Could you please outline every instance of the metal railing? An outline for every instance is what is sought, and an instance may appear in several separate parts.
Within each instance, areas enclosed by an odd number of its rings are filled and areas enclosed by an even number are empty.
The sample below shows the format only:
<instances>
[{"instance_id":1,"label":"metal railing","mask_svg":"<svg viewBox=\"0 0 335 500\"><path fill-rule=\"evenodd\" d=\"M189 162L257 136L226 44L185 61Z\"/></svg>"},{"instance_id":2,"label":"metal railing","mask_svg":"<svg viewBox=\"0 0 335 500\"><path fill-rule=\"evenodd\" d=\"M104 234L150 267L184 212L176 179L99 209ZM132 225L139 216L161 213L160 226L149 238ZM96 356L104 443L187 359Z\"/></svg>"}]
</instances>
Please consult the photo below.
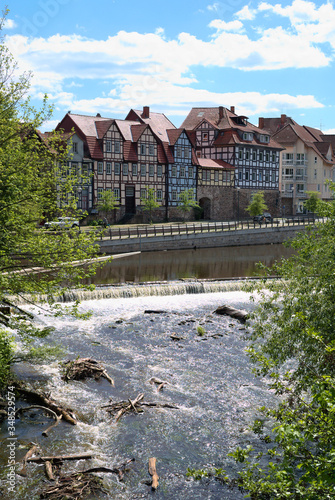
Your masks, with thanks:
<instances>
[{"instance_id":1,"label":"metal railing","mask_svg":"<svg viewBox=\"0 0 335 500\"><path fill-rule=\"evenodd\" d=\"M116 240L140 238L161 237L167 237L185 235L193 235L207 233L217 233L248 229L262 228L269 229L281 227L287 227L297 225L310 225L315 223L315 218L297 215L293 217L286 217L274 219L270 222L256 222L250 219L246 220L222 222L204 222L184 223L141 226L129 226L124 228L120 227L116 228L112 227L98 231L97 235L100 240Z\"/></svg>"}]
</instances>

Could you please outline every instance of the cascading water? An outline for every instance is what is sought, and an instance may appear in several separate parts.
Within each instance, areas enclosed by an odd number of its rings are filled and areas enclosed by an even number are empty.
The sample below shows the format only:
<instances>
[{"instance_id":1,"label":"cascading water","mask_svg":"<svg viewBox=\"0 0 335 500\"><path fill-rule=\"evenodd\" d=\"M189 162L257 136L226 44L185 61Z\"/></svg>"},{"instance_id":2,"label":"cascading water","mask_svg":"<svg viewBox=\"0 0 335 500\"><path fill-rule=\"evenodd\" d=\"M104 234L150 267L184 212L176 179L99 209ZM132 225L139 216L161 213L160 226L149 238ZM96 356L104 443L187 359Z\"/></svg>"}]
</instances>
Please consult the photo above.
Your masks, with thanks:
<instances>
[{"instance_id":1,"label":"cascading water","mask_svg":"<svg viewBox=\"0 0 335 500\"><path fill-rule=\"evenodd\" d=\"M121 483L114 474L102 474L108 499L133 500L152 497L151 487L144 483L150 479L148 472L148 459L156 456L159 487L155 493L156 499L190 499L237 500L243 498L243 494L213 480L194 481L186 478L187 468L222 467L231 475L236 474L236 466L227 454L236 447L251 444L257 449L262 445L248 429L258 406L274 404L275 400L263 381L254 378L245 350L248 328L230 317L217 315L212 312L224 303L240 309L251 310L249 295L241 291L224 292L114 298L87 300L81 304L81 311L93 311L91 319L85 321L68 318L52 318L42 314L38 320L45 325L52 324L56 328L51 340L62 345L65 359L89 357L99 360L115 382L114 388L104 379L98 382L94 380L63 382L58 363L46 364L33 368L19 365L15 368L32 384L42 377L44 392L50 392L55 400L74 410L79 422L75 428L63 422L52 430L47 438L41 436L41 432L51 421L38 415L17 421L18 447L32 441L38 443L44 455L56 455L92 452L95 458L87 463L66 463L63 470L76 470L97 466L113 467L131 458L135 459ZM135 398L140 393L144 393L145 401L175 404L179 409L148 408L142 413L124 415L117 424L102 407L112 398L113 402ZM43 466L29 464L27 478L17 477L16 495L3 498L37 499L45 478ZM168 382L160 392L149 382L152 376ZM145 314L147 309L165 311L158 314ZM21 458L27 450L17 449L17 459ZM181 340L172 340L173 333ZM6 458L4 452L1 457L3 462ZM3 433L3 444L7 436Z\"/></svg>"}]
</instances>

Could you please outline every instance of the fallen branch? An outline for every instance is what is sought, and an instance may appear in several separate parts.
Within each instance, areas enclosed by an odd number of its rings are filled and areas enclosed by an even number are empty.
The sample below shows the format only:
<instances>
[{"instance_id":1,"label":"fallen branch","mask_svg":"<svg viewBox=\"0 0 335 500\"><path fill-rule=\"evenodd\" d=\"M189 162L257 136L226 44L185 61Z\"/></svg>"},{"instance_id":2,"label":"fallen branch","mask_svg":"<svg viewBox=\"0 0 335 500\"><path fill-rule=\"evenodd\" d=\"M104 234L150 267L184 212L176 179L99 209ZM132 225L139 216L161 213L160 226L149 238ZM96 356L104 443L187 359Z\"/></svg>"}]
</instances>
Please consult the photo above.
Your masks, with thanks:
<instances>
[{"instance_id":1,"label":"fallen branch","mask_svg":"<svg viewBox=\"0 0 335 500\"><path fill-rule=\"evenodd\" d=\"M55 479L53 472L52 465L50 461L46 461L45 464L45 469L46 475L49 480L54 481Z\"/></svg>"},{"instance_id":2,"label":"fallen branch","mask_svg":"<svg viewBox=\"0 0 335 500\"><path fill-rule=\"evenodd\" d=\"M132 402L128 405L120 409L116 416L115 421L116 423L120 419L123 414L129 411L133 408L135 408L136 404L143 399L144 395L145 394L139 394L133 402L131 401Z\"/></svg>"},{"instance_id":3,"label":"fallen branch","mask_svg":"<svg viewBox=\"0 0 335 500\"><path fill-rule=\"evenodd\" d=\"M62 364L65 368L65 373L61 378L67 382L71 380L83 380L87 378L93 378L96 380L100 380L101 377L104 378L110 382L113 387L114 385L114 381L108 374L104 368L96 361L90 358L80 358L73 361L68 361Z\"/></svg>"},{"instance_id":4,"label":"fallen branch","mask_svg":"<svg viewBox=\"0 0 335 500\"><path fill-rule=\"evenodd\" d=\"M55 456L35 457L31 457L27 459L27 462L42 464L48 461L52 463L63 462L61 461L84 460L93 458L93 455L90 453L84 453L86 454L67 455Z\"/></svg>"},{"instance_id":5,"label":"fallen branch","mask_svg":"<svg viewBox=\"0 0 335 500\"><path fill-rule=\"evenodd\" d=\"M32 391L22 388L16 384L15 389L27 400L40 405L48 408L53 411L59 416L61 416L64 420L73 425L76 425L76 421L73 415L71 414L69 409L65 409L59 405L48 396Z\"/></svg>"},{"instance_id":6,"label":"fallen branch","mask_svg":"<svg viewBox=\"0 0 335 500\"><path fill-rule=\"evenodd\" d=\"M54 411L49 408L43 406L37 405L32 405L32 406L21 408L16 411L16 415L20 415L19 414L32 409L41 409L46 412L50 414L54 418L56 422L48 427L47 429L42 432L43 437L44 436L48 436L48 432L53 428L57 426L62 418L62 415L57 415Z\"/></svg>"},{"instance_id":7,"label":"fallen branch","mask_svg":"<svg viewBox=\"0 0 335 500\"><path fill-rule=\"evenodd\" d=\"M151 385L156 384L158 385L157 389L158 393L162 388L163 390L164 385L166 385L169 383L165 381L163 381L154 377L152 377L149 381Z\"/></svg>"},{"instance_id":8,"label":"fallen branch","mask_svg":"<svg viewBox=\"0 0 335 500\"><path fill-rule=\"evenodd\" d=\"M149 473L152 477L152 486L151 484L152 490L156 490L158 486L159 483L158 482L159 477L156 471L156 458L152 457L154 458L149 458Z\"/></svg>"},{"instance_id":9,"label":"fallen branch","mask_svg":"<svg viewBox=\"0 0 335 500\"><path fill-rule=\"evenodd\" d=\"M27 475L26 466L28 459L32 457L37 451L38 450L38 446L36 444L32 443L33 445L26 454L22 460L23 464L21 471L18 474L24 477L28 476Z\"/></svg>"}]
</instances>

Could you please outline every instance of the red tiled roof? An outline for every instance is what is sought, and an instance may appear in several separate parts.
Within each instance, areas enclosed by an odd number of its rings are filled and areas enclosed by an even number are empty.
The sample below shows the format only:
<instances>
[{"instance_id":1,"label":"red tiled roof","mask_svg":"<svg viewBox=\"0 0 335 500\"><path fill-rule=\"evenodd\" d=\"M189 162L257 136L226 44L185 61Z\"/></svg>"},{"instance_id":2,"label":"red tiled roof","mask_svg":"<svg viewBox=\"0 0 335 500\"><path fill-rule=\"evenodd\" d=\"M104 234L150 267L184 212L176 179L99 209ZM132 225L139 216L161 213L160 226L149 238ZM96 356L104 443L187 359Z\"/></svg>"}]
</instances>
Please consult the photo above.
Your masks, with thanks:
<instances>
[{"instance_id":1,"label":"red tiled roof","mask_svg":"<svg viewBox=\"0 0 335 500\"><path fill-rule=\"evenodd\" d=\"M146 124L138 124L134 125L131 125L131 129L132 139L134 142L137 142L140 137L143 133L147 126Z\"/></svg>"},{"instance_id":2,"label":"red tiled roof","mask_svg":"<svg viewBox=\"0 0 335 500\"><path fill-rule=\"evenodd\" d=\"M113 124L114 120L106 120L102 121L95 121L96 130L97 134L97 138L101 139L102 138L103 138L106 133L112 124Z\"/></svg>"},{"instance_id":3,"label":"red tiled roof","mask_svg":"<svg viewBox=\"0 0 335 500\"><path fill-rule=\"evenodd\" d=\"M229 169L234 169L236 168L232 165L222 160L217 160L206 158L198 158L198 163L200 167L204 168L208 168Z\"/></svg>"},{"instance_id":4,"label":"red tiled roof","mask_svg":"<svg viewBox=\"0 0 335 500\"><path fill-rule=\"evenodd\" d=\"M134 120L135 118L142 123L149 125L158 138L163 141L168 142L167 130L175 128L172 122L162 113L156 113L149 110L149 117L147 118L143 115L143 111L137 110L132 110L127 114L126 120Z\"/></svg>"},{"instance_id":5,"label":"red tiled roof","mask_svg":"<svg viewBox=\"0 0 335 500\"><path fill-rule=\"evenodd\" d=\"M168 163L171 164L175 162L174 157L172 153L171 149L168 143L166 142L162 142L162 146Z\"/></svg>"},{"instance_id":6,"label":"red tiled roof","mask_svg":"<svg viewBox=\"0 0 335 500\"><path fill-rule=\"evenodd\" d=\"M86 137L86 140L90 156L93 159L99 159L97 160L103 159L103 152L100 146L96 137Z\"/></svg>"},{"instance_id":7,"label":"red tiled roof","mask_svg":"<svg viewBox=\"0 0 335 500\"><path fill-rule=\"evenodd\" d=\"M158 142L157 149L157 159L158 163L162 164L166 164L167 162L167 158L165 153L164 144L165 143L162 143Z\"/></svg>"}]
</instances>

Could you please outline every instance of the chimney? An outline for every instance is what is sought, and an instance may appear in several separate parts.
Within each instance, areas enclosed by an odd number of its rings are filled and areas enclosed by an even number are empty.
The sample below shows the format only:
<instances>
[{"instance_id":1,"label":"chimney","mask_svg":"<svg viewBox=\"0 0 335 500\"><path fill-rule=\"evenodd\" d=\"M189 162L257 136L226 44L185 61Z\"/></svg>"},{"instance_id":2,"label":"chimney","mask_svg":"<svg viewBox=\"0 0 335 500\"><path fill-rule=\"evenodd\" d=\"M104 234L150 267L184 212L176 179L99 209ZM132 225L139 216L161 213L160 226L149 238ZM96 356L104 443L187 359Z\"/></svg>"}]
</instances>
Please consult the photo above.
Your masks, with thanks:
<instances>
[{"instance_id":1,"label":"chimney","mask_svg":"<svg viewBox=\"0 0 335 500\"><path fill-rule=\"evenodd\" d=\"M101 115L102 114L98 113L97 112L96 117L101 117Z\"/></svg>"},{"instance_id":2,"label":"chimney","mask_svg":"<svg viewBox=\"0 0 335 500\"><path fill-rule=\"evenodd\" d=\"M264 129L264 117L259 117L259 123L258 128L263 129Z\"/></svg>"},{"instance_id":3,"label":"chimney","mask_svg":"<svg viewBox=\"0 0 335 500\"><path fill-rule=\"evenodd\" d=\"M235 114L235 106L231 106L230 109L231 112Z\"/></svg>"},{"instance_id":4,"label":"chimney","mask_svg":"<svg viewBox=\"0 0 335 500\"><path fill-rule=\"evenodd\" d=\"M285 124L286 120L286 114L281 114L281 126L283 126Z\"/></svg>"},{"instance_id":5,"label":"chimney","mask_svg":"<svg viewBox=\"0 0 335 500\"><path fill-rule=\"evenodd\" d=\"M143 106L143 109L142 118L149 118L150 116L150 110L149 106Z\"/></svg>"},{"instance_id":6,"label":"chimney","mask_svg":"<svg viewBox=\"0 0 335 500\"><path fill-rule=\"evenodd\" d=\"M219 106L219 119L220 121L223 117L223 106Z\"/></svg>"}]
</instances>

